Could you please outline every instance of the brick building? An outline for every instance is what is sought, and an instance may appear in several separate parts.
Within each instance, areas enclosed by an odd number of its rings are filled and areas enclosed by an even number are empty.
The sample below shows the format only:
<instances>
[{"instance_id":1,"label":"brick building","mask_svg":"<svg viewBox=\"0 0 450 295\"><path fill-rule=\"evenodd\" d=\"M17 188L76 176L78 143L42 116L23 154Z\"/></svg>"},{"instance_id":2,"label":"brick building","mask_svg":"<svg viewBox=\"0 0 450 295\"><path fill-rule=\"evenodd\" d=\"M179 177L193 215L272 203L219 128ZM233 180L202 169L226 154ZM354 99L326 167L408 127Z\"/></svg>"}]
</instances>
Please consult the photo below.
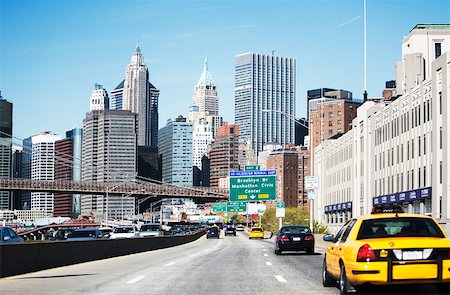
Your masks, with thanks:
<instances>
[{"instance_id":1,"label":"brick building","mask_svg":"<svg viewBox=\"0 0 450 295\"><path fill-rule=\"evenodd\" d=\"M277 201L285 201L285 207L298 207L298 155L295 149L283 149L281 150L274 151L267 157L266 164L266 169L271 170L277 170Z\"/></svg>"}]
</instances>

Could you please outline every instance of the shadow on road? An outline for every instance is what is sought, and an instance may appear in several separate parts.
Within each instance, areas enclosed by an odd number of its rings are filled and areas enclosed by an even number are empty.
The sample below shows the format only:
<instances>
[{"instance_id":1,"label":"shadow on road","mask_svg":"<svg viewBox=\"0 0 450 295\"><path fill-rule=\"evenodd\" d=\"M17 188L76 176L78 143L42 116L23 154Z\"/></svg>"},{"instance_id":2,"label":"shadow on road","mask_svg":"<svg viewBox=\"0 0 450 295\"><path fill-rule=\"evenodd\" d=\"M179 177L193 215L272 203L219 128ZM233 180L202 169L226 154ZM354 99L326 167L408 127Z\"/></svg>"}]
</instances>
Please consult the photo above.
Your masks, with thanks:
<instances>
[{"instance_id":1,"label":"shadow on road","mask_svg":"<svg viewBox=\"0 0 450 295\"><path fill-rule=\"evenodd\" d=\"M35 279L39 279L56 278L61 278L72 277L87 276L98 275L96 274L70 274L66 275L62 275L46 276L38 276L26 277L16 278L13 280L18 280Z\"/></svg>"},{"instance_id":2,"label":"shadow on road","mask_svg":"<svg viewBox=\"0 0 450 295\"><path fill-rule=\"evenodd\" d=\"M284 256L320 256L324 254L316 252L315 253L309 254L301 252L292 252L286 253L284 252L279 255Z\"/></svg>"}]
</instances>

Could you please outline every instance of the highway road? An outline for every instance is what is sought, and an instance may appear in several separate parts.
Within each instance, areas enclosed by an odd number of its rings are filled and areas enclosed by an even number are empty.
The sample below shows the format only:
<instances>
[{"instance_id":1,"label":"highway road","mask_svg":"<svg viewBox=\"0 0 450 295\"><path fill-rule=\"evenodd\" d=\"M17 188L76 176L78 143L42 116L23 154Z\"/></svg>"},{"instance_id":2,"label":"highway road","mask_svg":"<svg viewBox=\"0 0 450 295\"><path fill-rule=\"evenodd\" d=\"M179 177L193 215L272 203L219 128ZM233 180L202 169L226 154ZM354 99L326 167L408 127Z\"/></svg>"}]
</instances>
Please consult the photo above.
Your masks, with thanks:
<instances>
[{"instance_id":1,"label":"highway road","mask_svg":"<svg viewBox=\"0 0 450 295\"><path fill-rule=\"evenodd\" d=\"M237 237L221 237L221 239L206 239L205 236L194 242L176 247L63 267L2 279L0 281L1 294L170 294L228 294L338 294L338 288L323 288L321 282L321 269L323 257L321 248L314 256L301 253L276 256L273 251L273 240L249 240L246 233L239 232ZM414 292L421 295L423 290L409 290L407 294Z\"/></svg>"}]
</instances>

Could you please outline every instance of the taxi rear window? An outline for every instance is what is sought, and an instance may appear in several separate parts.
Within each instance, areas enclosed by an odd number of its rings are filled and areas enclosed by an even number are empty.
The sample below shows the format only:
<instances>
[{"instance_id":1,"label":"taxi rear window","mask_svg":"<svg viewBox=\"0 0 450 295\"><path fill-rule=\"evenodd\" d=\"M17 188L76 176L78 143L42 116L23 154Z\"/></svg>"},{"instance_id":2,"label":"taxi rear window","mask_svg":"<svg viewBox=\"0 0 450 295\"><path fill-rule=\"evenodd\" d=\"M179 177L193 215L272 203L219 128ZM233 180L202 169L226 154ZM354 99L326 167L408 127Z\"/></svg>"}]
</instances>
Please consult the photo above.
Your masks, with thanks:
<instances>
[{"instance_id":1,"label":"taxi rear window","mask_svg":"<svg viewBox=\"0 0 450 295\"><path fill-rule=\"evenodd\" d=\"M256 232L260 232L263 230L260 228L253 228L252 231Z\"/></svg>"},{"instance_id":2,"label":"taxi rear window","mask_svg":"<svg viewBox=\"0 0 450 295\"><path fill-rule=\"evenodd\" d=\"M398 217L396 218L387 218L371 219L363 221L360 228L357 238L358 240L363 239L394 237L435 237L444 238L445 236L433 220L426 218L402 217Z\"/></svg>"}]
</instances>

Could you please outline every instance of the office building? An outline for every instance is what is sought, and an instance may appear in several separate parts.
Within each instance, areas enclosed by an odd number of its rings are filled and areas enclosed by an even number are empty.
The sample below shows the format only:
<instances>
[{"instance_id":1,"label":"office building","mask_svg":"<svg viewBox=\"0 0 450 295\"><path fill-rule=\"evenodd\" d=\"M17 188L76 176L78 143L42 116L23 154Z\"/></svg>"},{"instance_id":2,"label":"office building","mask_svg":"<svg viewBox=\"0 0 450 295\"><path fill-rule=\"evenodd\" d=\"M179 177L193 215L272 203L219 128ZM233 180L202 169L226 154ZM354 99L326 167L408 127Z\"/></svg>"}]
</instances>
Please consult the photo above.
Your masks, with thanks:
<instances>
[{"instance_id":1,"label":"office building","mask_svg":"<svg viewBox=\"0 0 450 295\"><path fill-rule=\"evenodd\" d=\"M111 97L110 104L110 109L113 110L122 110L123 95L123 91L125 79L119 85L117 85L115 89L110 92Z\"/></svg>"},{"instance_id":2,"label":"office building","mask_svg":"<svg viewBox=\"0 0 450 295\"><path fill-rule=\"evenodd\" d=\"M370 214L371 208L391 203L401 203L407 212L426 214L435 218L448 233L450 232L450 189L448 185L450 181L449 148L450 130L447 125L450 106L447 100L450 83L450 25L417 25L403 41L402 49L402 62L397 63L397 92L404 91L395 100L387 104L368 101L357 110L357 116L353 121L353 129L337 139L325 141L316 148L314 166L322 182L315 196L320 196L314 203L314 216L335 232L349 217ZM410 60L410 56L420 56L422 62L416 63ZM418 72L424 75L411 80L409 78Z\"/></svg>"},{"instance_id":3,"label":"office building","mask_svg":"<svg viewBox=\"0 0 450 295\"><path fill-rule=\"evenodd\" d=\"M228 177L230 171L239 170L239 126L234 124L228 124L226 123L218 129L216 137L215 136L214 141L210 146L209 152L210 164L210 187L218 187L220 178Z\"/></svg>"},{"instance_id":4,"label":"office building","mask_svg":"<svg viewBox=\"0 0 450 295\"><path fill-rule=\"evenodd\" d=\"M235 122L240 128L240 141L245 142L250 141L253 149L257 153L262 150L265 144L270 143L277 143L282 145L295 143L295 116L296 82L296 60L291 58L253 53L245 53L235 56Z\"/></svg>"},{"instance_id":5,"label":"office building","mask_svg":"<svg viewBox=\"0 0 450 295\"><path fill-rule=\"evenodd\" d=\"M94 214L95 218L101 219L116 219L131 218L135 213L135 202L134 198L114 194L114 189L120 184L134 179L137 167L137 114L123 110L106 110L102 111L91 111L87 113L83 123L82 152L82 171L81 175L82 181L96 181L110 183L110 192L107 199L105 195L82 195L81 200L81 212L83 215Z\"/></svg>"},{"instance_id":6,"label":"office building","mask_svg":"<svg viewBox=\"0 0 450 295\"><path fill-rule=\"evenodd\" d=\"M192 186L193 180L192 149L192 138L193 128L191 123L187 122L186 118L182 116L178 116L175 120L168 120L167 125L159 130L159 153L162 158L162 181L168 183L181 186Z\"/></svg>"},{"instance_id":7,"label":"office building","mask_svg":"<svg viewBox=\"0 0 450 295\"><path fill-rule=\"evenodd\" d=\"M66 132L66 138L55 142L55 180L81 181L81 177L82 137L82 129L76 128ZM81 194L61 193L54 193L54 207L53 216L72 217L77 217L81 212Z\"/></svg>"},{"instance_id":8,"label":"office building","mask_svg":"<svg viewBox=\"0 0 450 295\"><path fill-rule=\"evenodd\" d=\"M109 99L107 91L104 89L102 85L95 83L95 88L92 93L90 99L90 110L105 110L109 109Z\"/></svg>"},{"instance_id":9,"label":"office building","mask_svg":"<svg viewBox=\"0 0 450 295\"><path fill-rule=\"evenodd\" d=\"M23 154L22 149L21 147L13 146L12 155L12 173L11 177L14 178L22 178L22 160ZM22 205L21 201L22 191L14 191L12 200L13 200L12 209L14 210L18 209L22 209Z\"/></svg>"},{"instance_id":10,"label":"office building","mask_svg":"<svg viewBox=\"0 0 450 295\"><path fill-rule=\"evenodd\" d=\"M2 97L0 91L0 178L11 178L12 145L12 141L13 119L13 104ZM0 210L6 210L11 209L12 202L11 201L11 193L7 191L0 191Z\"/></svg>"},{"instance_id":11,"label":"office building","mask_svg":"<svg viewBox=\"0 0 450 295\"><path fill-rule=\"evenodd\" d=\"M137 171L139 176L153 180L160 181L162 180L160 163L160 159L157 146L138 146L137 149L138 162L137 163L138 167Z\"/></svg>"},{"instance_id":12,"label":"office building","mask_svg":"<svg viewBox=\"0 0 450 295\"><path fill-rule=\"evenodd\" d=\"M281 201L285 202L285 207L298 207L298 156L295 148L293 149L283 149L271 152L267 158L266 163L266 169L271 170L276 170L277 183L276 187L277 201Z\"/></svg>"},{"instance_id":13,"label":"office building","mask_svg":"<svg viewBox=\"0 0 450 295\"><path fill-rule=\"evenodd\" d=\"M305 144L305 137L309 135L309 122L304 118L298 118L296 119L295 120L295 146L304 146Z\"/></svg>"},{"instance_id":14,"label":"office building","mask_svg":"<svg viewBox=\"0 0 450 295\"><path fill-rule=\"evenodd\" d=\"M203 71L196 85L194 90L193 101L193 105L198 107L198 111L203 114L207 112L211 115L218 115L219 109L218 110L219 105L218 100L217 88L208 67L208 62L206 58L205 60Z\"/></svg>"},{"instance_id":15,"label":"office building","mask_svg":"<svg viewBox=\"0 0 450 295\"><path fill-rule=\"evenodd\" d=\"M201 160L206 151L208 146L212 143L213 139L213 135L212 131L211 126L207 124L204 120L200 120L198 123L193 126L193 136L192 134L193 141L193 145L192 149L193 151L192 155L193 159L193 165L201 169Z\"/></svg>"},{"instance_id":16,"label":"office building","mask_svg":"<svg viewBox=\"0 0 450 295\"><path fill-rule=\"evenodd\" d=\"M298 206L308 206L309 202L308 201L308 191L305 187L305 177L311 175L310 172L310 149L306 146L296 146L298 157Z\"/></svg>"},{"instance_id":17,"label":"office building","mask_svg":"<svg viewBox=\"0 0 450 295\"><path fill-rule=\"evenodd\" d=\"M137 47L131 59L131 63L127 67L125 73L125 79L123 84L122 101L122 109L138 114L138 146L156 146L158 141L157 137L158 133L158 108L159 90L149 82L149 76L148 69L144 62L144 58L139 47ZM116 108L120 105L120 88L117 88L117 92L115 92Z\"/></svg>"},{"instance_id":18,"label":"office building","mask_svg":"<svg viewBox=\"0 0 450 295\"><path fill-rule=\"evenodd\" d=\"M55 153L55 142L62 138L47 131L24 140L28 144L24 144L24 153L27 153L29 156L26 161L26 166L27 171L23 171L25 178L29 178L33 180L39 180L54 181ZM22 200L28 203L24 206L28 209L42 211L47 215L53 215L54 200L54 196L52 193L40 192L32 192L27 195L29 199Z\"/></svg>"}]
</instances>

